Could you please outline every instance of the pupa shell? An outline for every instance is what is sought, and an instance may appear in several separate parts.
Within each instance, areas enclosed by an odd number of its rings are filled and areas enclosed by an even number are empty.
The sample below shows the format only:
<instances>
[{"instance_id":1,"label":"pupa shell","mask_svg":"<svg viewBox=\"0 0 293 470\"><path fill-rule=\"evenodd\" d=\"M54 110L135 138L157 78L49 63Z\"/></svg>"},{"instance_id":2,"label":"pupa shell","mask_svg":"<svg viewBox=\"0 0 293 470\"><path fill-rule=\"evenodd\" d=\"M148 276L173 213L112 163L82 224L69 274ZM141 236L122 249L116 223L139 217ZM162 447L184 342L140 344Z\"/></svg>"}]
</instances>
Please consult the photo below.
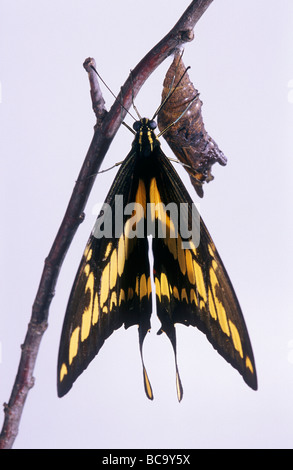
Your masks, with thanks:
<instances>
[{"instance_id":1,"label":"pupa shell","mask_svg":"<svg viewBox=\"0 0 293 470\"><path fill-rule=\"evenodd\" d=\"M199 94L190 80L189 76L182 61L182 55L176 52L173 62L168 70L163 84L162 103L170 93L170 96L158 113L158 126L164 137L179 161L183 163L185 169L189 174L192 183L198 195L203 198L203 184L214 179L211 170L212 165L217 162L223 166L227 164L227 159L214 140L208 134L205 129L202 116L202 102L199 98ZM182 113L184 113L176 123L170 126ZM186 109L190 103L188 110ZM164 131L169 126L168 130Z\"/></svg>"}]
</instances>

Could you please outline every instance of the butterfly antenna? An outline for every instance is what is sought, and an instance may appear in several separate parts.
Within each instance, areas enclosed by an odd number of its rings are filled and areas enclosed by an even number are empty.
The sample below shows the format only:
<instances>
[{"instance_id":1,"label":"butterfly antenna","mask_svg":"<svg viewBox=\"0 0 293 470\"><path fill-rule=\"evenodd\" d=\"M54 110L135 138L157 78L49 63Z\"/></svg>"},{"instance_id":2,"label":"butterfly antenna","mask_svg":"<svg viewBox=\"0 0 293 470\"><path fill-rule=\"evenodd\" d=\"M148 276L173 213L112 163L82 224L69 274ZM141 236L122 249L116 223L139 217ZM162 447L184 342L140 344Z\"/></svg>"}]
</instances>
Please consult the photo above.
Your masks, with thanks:
<instances>
[{"instance_id":1,"label":"butterfly antenna","mask_svg":"<svg viewBox=\"0 0 293 470\"><path fill-rule=\"evenodd\" d=\"M129 110L127 110L123 104L118 98L112 91L100 75L97 71L95 67L93 65L89 66L92 68L99 78L104 85L112 95L119 103L122 108L136 121L136 119L131 113Z\"/></svg>"}]
</instances>

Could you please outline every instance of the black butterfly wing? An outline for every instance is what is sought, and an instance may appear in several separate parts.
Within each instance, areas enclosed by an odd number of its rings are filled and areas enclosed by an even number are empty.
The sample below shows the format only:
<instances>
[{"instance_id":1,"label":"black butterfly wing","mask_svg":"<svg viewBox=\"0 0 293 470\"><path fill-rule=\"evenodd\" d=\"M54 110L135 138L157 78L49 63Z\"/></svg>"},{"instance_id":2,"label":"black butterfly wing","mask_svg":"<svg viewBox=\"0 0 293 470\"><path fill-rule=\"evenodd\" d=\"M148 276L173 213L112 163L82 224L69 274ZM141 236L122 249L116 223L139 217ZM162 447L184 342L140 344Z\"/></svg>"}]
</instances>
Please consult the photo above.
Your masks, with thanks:
<instances>
[{"instance_id":1,"label":"black butterfly wing","mask_svg":"<svg viewBox=\"0 0 293 470\"><path fill-rule=\"evenodd\" d=\"M172 230L167 231L166 237L153 237L154 271L154 277L156 288L157 313L162 325L161 330L165 332L170 339L174 349L176 361L176 340L174 323L180 323L195 326L203 332L216 350L234 367L238 370L247 384L253 389L257 390L257 379L253 354L248 333L238 300L224 266L205 225L199 215L192 211L192 200L176 172L160 149L158 149L158 166L155 172L155 190L150 192L151 201L157 203L161 201L166 207L170 202L183 203L188 203L188 210L183 214L181 224L178 229L178 237L172 237ZM200 239L185 239L180 236L185 224L191 232L192 222L196 230L200 230ZM167 217L167 223L163 220L166 215L162 210L156 213L157 225L173 226L171 212ZM177 376L177 390L179 401L182 397L182 390L176 362ZM189 248L183 248L183 242L189 243ZM197 223L200 219L200 229Z\"/></svg>"},{"instance_id":2,"label":"black butterfly wing","mask_svg":"<svg viewBox=\"0 0 293 470\"><path fill-rule=\"evenodd\" d=\"M139 328L139 340L141 352L144 337L150 326L151 306L152 308L150 273L148 255L148 238L139 238L131 236L132 223L137 223L141 214L136 215L136 221L132 222L134 211L130 209L129 213L125 215L125 206L130 202L145 203L145 191L144 186L137 173L137 159L133 150L124 161L116 177L85 249L71 293L68 304L62 331L58 360L58 372L57 383L58 393L60 397L66 394L74 382L96 355L105 341L113 332L124 324L125 328L137 324ZM143 367L145 388L148 397L152 399L152 390L144 366Z\"/></svg>"}]
</instances>

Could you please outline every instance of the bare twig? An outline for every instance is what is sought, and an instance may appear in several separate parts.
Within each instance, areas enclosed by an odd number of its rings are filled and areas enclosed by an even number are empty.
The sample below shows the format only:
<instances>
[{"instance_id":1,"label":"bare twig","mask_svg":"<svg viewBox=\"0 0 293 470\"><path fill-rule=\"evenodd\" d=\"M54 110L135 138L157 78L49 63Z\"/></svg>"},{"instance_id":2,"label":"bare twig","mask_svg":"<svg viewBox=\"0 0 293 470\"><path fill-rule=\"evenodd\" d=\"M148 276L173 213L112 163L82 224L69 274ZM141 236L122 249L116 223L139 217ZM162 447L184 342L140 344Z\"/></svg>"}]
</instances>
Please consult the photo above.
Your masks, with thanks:
<instances>
[{"instance_id":1,"label":"bare twig","mask_svg":"<svg viewBox=\"0 0 293 470\"><path fill-rule=\"evenodd\" d=\"M76 183L64 217L45 264L36 297L33 305L31 318L23 346L18 370L9 403L4 405L5 418L0 438L0 449L6 449L11 448L17 435L23 409L29 390L34 385L33 372L41 339L46 328L50 303L54 295L54 290L62 263L76 231L84 216L83 211L95 179L97 173L110 144L116 133L121 123L121 113L124 117L132 102L132 92L135 97L145 81L158 65L180 45L193 39L193 28L213 0L194 0L171 30L141 61L132 72L132 77L127 79L123 86L120 94L107 114L104 106L104 102L97 79L90 66L92 59L86 60L84 65L89 74L93 107L97 120L95 127L94 135ZM124 107L121 112L121 101Z\"/></svg>"}]
</instances>

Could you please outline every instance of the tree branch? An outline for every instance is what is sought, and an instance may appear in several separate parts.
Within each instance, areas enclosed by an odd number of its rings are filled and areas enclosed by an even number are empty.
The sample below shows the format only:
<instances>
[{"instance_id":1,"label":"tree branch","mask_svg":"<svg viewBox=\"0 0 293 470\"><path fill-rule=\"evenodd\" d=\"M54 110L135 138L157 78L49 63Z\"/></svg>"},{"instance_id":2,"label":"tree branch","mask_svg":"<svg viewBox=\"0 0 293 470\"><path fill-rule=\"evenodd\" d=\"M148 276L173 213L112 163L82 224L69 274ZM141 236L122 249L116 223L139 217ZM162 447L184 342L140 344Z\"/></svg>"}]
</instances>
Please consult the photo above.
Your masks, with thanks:
<instances>
[{"instance_id":1,"label":"tree branch","mask_svg":"<svg viewBox=\"0 0 293 470\"><path fill-rule=\"evenodd\" d=\"M5 418L0 438L0 449L11 449L18 432L21 416L28 393L34 383L33 372L42 336L47 327L48 314L59 272L68 249L79 225L83 220L84 216L83 211L87 201L97 173L108 149L121 123L121 117L123 118L132 103L132 95L135 97L145 81L150 75L178 46L193 39L193 28L213 0L194 0L189 6L176 24L171 30L139 63L125 82L117 99L112 106L109 112L105 111L104 102L97 79L91 68L92 59L87 59L84 64L89 76L93 109L97 118L94 135L76 183L63 220L45 263L37 294L33 305L31 318L23 346L19 366L9 403L4 405ZM121 102L124 107L121 112Z\"/></svg>"}]
</instances>

